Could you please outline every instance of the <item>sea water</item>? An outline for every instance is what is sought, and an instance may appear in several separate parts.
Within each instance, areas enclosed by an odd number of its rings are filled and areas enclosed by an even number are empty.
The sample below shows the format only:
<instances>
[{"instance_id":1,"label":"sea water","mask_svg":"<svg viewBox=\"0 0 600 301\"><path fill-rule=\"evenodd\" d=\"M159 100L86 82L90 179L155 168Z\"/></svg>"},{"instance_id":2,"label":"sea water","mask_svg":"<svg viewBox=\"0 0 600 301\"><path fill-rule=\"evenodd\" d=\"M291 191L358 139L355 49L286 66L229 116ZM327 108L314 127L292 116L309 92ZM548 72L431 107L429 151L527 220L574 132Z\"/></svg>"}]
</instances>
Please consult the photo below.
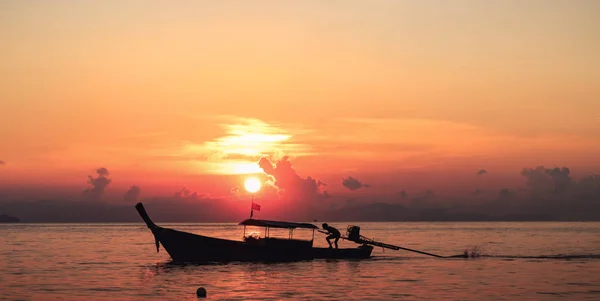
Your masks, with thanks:
<instances>
[{"instance_id":1,"label":"sea water","mask_svg":"<svg viewBox=\"0 0 600 301\"><path fill-rule=\"evenodd\" d=\"M477 256L469 259L443 259L406 251L374 248L372 260L319 260L290 263L238 263L203 265L178 265L170 263L170 258L162 247L157 254L153 237L144 224L0 224L0 300L199 300L195 293L200 286L207 290L207 300L600 300L600 223L586 222L494 222L386 223L347 222L330 224L345 232L347 225L360 225L362 234L378 241L445 256L462 254L466 250ZM241 240L243 228L234 224L160 224L167 227L210 236ZM327 247L324 234L315 233L315 246ZM311 239L311 230L295 230L294 237ZM340 240L339 247L356 247L354 243ZM287 237L289 233L270 232L271 236Z\"/></svg>"}]
</instances>

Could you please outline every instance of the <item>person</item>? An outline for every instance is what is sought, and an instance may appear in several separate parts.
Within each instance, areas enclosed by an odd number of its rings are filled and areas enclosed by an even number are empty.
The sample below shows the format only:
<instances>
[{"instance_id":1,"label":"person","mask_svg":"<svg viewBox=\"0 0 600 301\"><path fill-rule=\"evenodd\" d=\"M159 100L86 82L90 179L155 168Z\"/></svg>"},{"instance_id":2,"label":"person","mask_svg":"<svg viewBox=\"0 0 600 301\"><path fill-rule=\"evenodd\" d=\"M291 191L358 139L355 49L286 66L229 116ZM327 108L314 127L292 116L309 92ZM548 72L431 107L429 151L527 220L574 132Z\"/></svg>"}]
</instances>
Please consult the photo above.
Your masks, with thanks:
<instances>
[{"instance_id":1,"label":"person","mask_svg":"<svg viewBox=\"0 0 600 301\"><path fill-rule=\"evenodd\" d=\"M332 246L331 239L335 239L334 242L336 250L338 247L338 239L339 241L341 235L339 231L335 228L331 226L330 227L327 223L323 223L322 226L325 231L326 229L329 235L326 238L330 248L332 248Z\"/></svg>"}]
</instances>

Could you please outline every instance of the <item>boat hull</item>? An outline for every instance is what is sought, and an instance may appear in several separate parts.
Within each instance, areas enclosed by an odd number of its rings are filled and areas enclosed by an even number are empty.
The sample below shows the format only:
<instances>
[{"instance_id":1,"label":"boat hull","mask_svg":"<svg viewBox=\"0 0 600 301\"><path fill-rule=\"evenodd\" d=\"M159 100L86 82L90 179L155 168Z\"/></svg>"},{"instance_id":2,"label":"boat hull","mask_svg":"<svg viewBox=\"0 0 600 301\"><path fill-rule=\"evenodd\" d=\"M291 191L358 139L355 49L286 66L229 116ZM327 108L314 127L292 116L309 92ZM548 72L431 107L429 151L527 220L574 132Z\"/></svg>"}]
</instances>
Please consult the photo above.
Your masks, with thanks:
<instances>
[{"instance_id":1,"label":"boat hull","mask_svg":"<svg viewBox=\"0 0 600 301\"><path fill-rule=\"evenodd\" d=\"M173 261L178 263L193 262L197 263L204 262L256 261L269 262L301 261L305 260L322 259L363 259L370 258L373 247L369 246L362 246L355 248L319 248L311 247L303 248L282 246L278 247L256 244L252 244L247 242L222 239L199 235L166 228L158 227L154 232L155 238L170 256Z\"/></svg>"}]
</instances>

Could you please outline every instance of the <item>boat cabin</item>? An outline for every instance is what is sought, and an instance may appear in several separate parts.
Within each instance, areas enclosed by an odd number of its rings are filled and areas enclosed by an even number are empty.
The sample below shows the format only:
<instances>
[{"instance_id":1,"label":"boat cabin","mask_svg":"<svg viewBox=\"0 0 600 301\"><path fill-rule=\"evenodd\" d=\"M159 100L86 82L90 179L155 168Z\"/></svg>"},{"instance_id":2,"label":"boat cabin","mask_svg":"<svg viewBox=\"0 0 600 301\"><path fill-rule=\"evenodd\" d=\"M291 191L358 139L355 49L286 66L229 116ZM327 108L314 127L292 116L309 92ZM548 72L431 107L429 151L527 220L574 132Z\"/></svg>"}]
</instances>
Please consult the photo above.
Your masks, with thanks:
<instances>
[{"instance_id":1,"label":"boat cabin","mask_svg":"<svg viewBox=\"0 0 600 301\"><path fill-rule=\"evenodd\" d=\"M244 243L260 245L271 247L312 248L314 239L314 232L318 227L309 223L300 223L277 221L254 219L246 219L238 224L244 226ZM298 239L293 239L293 231L298 228L303 229L312 229L312 237L310 240ZM270 237L270 228L281 229L289 229L289 234L288 239ZM249 226L260 227L264 228L264 237L253 235L246 235L246 227Z\"/></svg>"}]
</instances>

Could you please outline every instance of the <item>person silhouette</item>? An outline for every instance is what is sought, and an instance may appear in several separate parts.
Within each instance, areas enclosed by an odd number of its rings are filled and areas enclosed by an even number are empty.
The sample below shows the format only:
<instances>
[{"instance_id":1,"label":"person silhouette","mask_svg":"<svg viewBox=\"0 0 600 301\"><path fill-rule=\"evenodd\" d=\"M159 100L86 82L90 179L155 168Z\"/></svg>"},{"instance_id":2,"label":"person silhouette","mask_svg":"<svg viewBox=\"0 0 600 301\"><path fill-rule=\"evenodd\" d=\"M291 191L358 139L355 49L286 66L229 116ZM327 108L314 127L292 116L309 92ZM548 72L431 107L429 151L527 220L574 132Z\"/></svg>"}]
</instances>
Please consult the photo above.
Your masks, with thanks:
<instances>
[{"instance_id":1,"label":"person silhouette","mask_svg":"<svg viewBox=\"0 0 600 301\"><path fill-rule=\"evenodd\" d=\"M326 238L327 241L329 245L329 248L333 248L332 247L331 239L334 239L335 248L337 249L338 247L338 240L340 239L341 235L339 231L335 228L331 226L330 227L327 223L323 223L322 226L325 231L326 229L329 235Z\"/></svg>"}]
</instances>

